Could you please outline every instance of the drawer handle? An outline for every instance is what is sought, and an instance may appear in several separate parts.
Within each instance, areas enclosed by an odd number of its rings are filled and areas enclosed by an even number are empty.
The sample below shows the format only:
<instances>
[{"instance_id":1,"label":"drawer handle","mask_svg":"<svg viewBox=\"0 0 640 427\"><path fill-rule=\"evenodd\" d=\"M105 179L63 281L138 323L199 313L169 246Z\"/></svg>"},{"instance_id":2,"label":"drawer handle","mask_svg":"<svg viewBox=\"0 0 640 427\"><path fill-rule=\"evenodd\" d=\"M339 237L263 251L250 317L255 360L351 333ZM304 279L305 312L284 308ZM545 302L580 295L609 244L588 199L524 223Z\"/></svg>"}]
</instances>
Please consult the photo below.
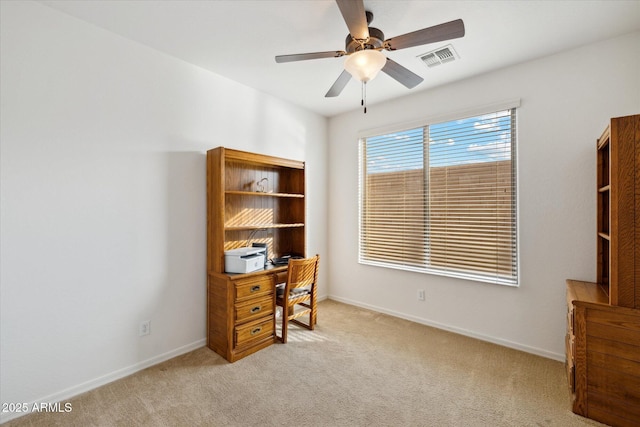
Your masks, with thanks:
<instances>
[{"instance_id":1,"label":"drawer handle","mask_svg":"<svg viewBox=\"0 0 640 427\"><path fill-rule=\"evenodd\" d=\"M262 327L261 326L256 328L252 330L251 329L251 334L252 336L257 334L261 332L262 331Z\"/></svg>"},{"instance_id":2,"label":"drawer handle","mask_svg":"<svg viewBox=\"0 0 640 427\"><path fill-rule=\"evenodd\" d=\"M254 307L250 310L252 314L259 313L257 312L261 311L261 306L256 306Z\"/></svg>"},{"instance_id":3,"label":"drawer handle","mask_svg":"<svg viewBox=\"0 0 640 427\"><path fill-rule=\"evenodd\" d=\"M251 286L250 292L253 293L259 291L260 291L261 287L260 285L256 285L252 287Z\"/></svg>"}]
</instances>

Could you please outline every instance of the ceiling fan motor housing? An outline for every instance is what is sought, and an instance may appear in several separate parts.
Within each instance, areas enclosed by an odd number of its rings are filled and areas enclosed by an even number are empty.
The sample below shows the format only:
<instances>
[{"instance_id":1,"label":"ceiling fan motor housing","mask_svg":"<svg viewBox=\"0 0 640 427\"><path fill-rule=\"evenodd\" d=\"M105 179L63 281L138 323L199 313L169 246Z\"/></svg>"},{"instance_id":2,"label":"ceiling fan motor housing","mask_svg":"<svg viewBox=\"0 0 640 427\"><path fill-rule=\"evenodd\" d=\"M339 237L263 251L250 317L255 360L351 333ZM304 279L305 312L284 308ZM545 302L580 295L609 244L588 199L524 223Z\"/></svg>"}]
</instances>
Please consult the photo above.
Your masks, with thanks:
<instances>
[{"instance_id":1,"label":"ceiling fan motor housing","mask_svg":"<svg viewBox=\"0 0 640 427\"><path fill-rule=\"evenodd\" d=\"M369 33L369 39L363 42L353 39L349 33L347 36L345 42L345 51L349 54L353 53L357 51L369 49L379 49L383 47L384 43L384 33L380 30L376 28L372 27L368 27Z\"/></svg>"}]
</instances>

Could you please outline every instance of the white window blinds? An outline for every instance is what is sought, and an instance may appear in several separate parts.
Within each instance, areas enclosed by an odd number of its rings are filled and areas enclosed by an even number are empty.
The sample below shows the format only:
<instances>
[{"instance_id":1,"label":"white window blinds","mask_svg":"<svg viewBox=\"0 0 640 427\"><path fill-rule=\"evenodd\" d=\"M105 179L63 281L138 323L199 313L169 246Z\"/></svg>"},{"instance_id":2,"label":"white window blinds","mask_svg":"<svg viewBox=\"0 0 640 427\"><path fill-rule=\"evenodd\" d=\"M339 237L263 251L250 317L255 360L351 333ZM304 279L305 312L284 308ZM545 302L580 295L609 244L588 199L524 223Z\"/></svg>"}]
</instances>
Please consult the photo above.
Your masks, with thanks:
<instances>
[{"instance_id":1,"label":"white window blinds","mask_svg":"<svg viewBox=\"0 0 640 427\"><path fill-rule=\"evenodd\" d=\"M361 139L360 196L360 237L359 258L362 263L512 285L517 285L516 157L515 153L516 117L515 108Z\"/></svg>"}]
</instances>

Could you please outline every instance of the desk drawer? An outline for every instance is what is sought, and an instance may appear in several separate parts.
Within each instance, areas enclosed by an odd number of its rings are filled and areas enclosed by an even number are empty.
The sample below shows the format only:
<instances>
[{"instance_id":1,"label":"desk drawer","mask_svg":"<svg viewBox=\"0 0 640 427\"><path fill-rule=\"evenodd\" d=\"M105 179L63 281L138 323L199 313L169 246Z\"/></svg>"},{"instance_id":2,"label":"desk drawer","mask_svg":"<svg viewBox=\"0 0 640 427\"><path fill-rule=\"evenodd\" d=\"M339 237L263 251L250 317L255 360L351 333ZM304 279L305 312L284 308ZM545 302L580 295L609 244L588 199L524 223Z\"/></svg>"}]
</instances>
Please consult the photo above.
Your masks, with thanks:
<instances>
[{"instance_id":1,"label":"desk drawer","mask_svg":"<svg viewBox=\"0 0 640 427\"><path fill-rule=\"evenodd\" d=\"M573 305L569 305L568 307L567 316L567 330L569 334L573 335L574 333L574 310Z\"/></svg>"},{"instance_id":2,"label":"desk drawer","mask_svg":"<svg viewBox=\"0 0 640 427\"><path fill-rule=\"evenodd\" d=\"M268 276L266 277L262 277L246 279L242 279L235 282L235 297L236 301L245 300L273 294L274 286L272 277Z\"/></svg>"},{"instance_id":3,"label":"desk drawer","mask_svg":"<svg viewBox=\"0 0 640 427\"><path fill-rule=\"evenodd\" d=\"M262 320L245 325L236 327L235 332L236 347L240 347L273 335L274 331L274 322L272 317L269 317Z\"/></svg>"},{"instance_id":4,"label":"desk drawer","mask_svg":"<svg viewBox=\"0 0 640 427\"><path fill-rule=\"evenodd\" d=\"M567 333L565 337L566 367L568 384L570 389L571 393L575 392L575 350L574 340L573 336Z\"/></svg>"},{"instance_id":5,"label":"desk drawer","mask_svg":"<svg viewBox=\"0 0 640 427\"><path fill-rule=\"evenodd\" d=\"M282 271L284 272L279 272L275 274L275 280L276 284L286 283L288 274L287 271Z\"/></svg>"},{"instance_id":6,"label":"desk drawer","mask_svg":"<svg viewBox=\"0 0 640 427\"><path fill-rule=\"evenodd\" d=\"M270 315L273 313L274 307L273 296L267 296L258 299L254 299L241 303L235 305L235 319L236 323L240 323Z\"/></svg>"}]
</instances>

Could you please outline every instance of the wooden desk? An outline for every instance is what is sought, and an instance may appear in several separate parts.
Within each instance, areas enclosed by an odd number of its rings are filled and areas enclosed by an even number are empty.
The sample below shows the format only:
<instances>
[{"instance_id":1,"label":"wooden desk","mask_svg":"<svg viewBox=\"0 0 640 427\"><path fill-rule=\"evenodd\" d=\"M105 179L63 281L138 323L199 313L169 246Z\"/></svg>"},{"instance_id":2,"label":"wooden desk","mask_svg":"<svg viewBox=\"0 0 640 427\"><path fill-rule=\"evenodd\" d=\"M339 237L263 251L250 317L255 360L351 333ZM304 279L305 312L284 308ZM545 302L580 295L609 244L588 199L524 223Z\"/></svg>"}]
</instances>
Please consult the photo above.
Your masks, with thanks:
<instances>
[{"instance_id":1,"label":"wooden desk","mask_svg":"<svg viewBox=\"0 0 640 427\"><path fill-rule=\"evenodd\" d=\"M207 346L230 362L234 362L267 347L275 342L275 293L276 284L285 282L287 275L287 266L268 266L263 270L242 274L208 272L207 313Z\"/></svg>"},{"instance_id":2,"label":"wooden desk","mask_svg":"<svg viewBox=\"0 0 640 427\"><path fill-rule=\"evenodd\" d=\"M273 343L275 339L275 284L285 281L287 266L270 267L265 270L246 274L225 274L225 252L232 249L249 246L257 242L267 244L268 256L275 258L287 255L306 255L306 209L305 162L220 147L207 150L207 264L208 288L207 343L210 348L232 362L255 352Z\"/></svg>"}]
</instances>

